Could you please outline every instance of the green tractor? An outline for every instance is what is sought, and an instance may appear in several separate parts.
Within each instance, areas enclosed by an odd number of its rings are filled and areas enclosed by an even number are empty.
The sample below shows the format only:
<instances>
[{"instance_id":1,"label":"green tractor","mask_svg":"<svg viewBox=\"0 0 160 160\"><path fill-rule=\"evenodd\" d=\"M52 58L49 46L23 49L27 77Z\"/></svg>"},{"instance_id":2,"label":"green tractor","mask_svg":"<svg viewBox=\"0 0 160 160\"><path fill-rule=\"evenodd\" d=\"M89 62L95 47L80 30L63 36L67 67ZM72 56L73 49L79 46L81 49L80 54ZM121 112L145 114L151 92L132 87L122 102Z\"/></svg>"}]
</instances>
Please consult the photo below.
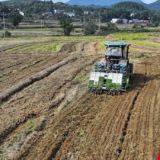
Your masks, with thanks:
<instances>
[{"instance_id":1,"label":"green tractor","mask_svg":"<svg viewBox=\"0 0 160 160\"><path fill-rule=\"evenodd\" d=\"M95 94L101 94L105 92L107 94L115 95L119 95L121 91L126 91L127 87L128 89L129 82L133 74L133 64L131 63L129 63L128 55L129 51L129 47L130 45L125 44L127 43L108 42L110 43L105 43L106 49L105 54L105 58L100 61L99 63L95 63L94 67L94 71L90 73L90 75L88 85L89 91Z\"/></svg>"}]
</instances>

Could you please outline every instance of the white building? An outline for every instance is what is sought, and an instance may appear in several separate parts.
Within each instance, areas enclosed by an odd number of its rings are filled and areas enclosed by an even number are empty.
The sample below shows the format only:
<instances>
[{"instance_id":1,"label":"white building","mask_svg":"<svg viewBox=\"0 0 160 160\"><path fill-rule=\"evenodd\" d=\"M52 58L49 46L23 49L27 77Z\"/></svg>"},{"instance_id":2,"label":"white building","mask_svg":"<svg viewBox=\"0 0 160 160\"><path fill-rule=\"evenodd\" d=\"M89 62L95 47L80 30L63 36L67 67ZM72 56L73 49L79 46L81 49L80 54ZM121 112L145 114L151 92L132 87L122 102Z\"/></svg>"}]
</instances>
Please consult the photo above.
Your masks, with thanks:
<instances>
[{"instance_id":1,"label":"white building","mask_svg":"<svg viewBox=\"0 0 160 160\"><path fill-rule=\"evenodd\" d=\"M64 12L64 14L69 15L67 16L74 17L75 15L75 13L73 12Z\"/></svg>"},{"instance_id":2,"label":"white building","mask_svg":"<svg viewBox=\"0 0 160 160\"><path fill-rule=\"evenodd\" d=\"M111 23L117 23L118 20L120 20L120 18L113 18L111 21ZM128 20L126 19L122 19L124 24L128 23Z\"/></svg>"},{"instance_id":3,"label":"white building","mask_svg":"<svg viewBox=\"0 0 160 160\"><path fill-rule=\"evenodd\" d=\"M19 15L20 13L23 17L24 16L24 12L23 12L19 10Z\"/></svg>"},{"instance_id":4,"label":"white building","mask_svg":"<svg viewBox=\"0 0 160 160\"><path fill-rule=\"evenodd\" d=\"M134 17L136 14L137 13L132 13L131 12L130 17Z\"/></svg>"},{"instance_id":5,"label":"white building","mask_svg":"<svg viewBox=\"0 0 160 160\"><path fill-rule=\"evenodd\" d=\"M65 11L63 10L56 10L55 8L54 13L63 13Z\"/></svg>"},{"instance_id":6,"label":"white building","mask_svg":"<svg viewBox=\"0 0 160 160\"><path fill-rule=\"evenodd\" d=\"M120 19L118 18L112 18L111 23L118 23L116 22Z\"/></svg>"},{"instance_id":7,"label":"white building","mask_svg":"<svg viewBox=\"0 0 160 160\"><path fill-rule=\"evenodd\" d=\"M89 14L89 11L84 11L84 14L87 15Z\"/></svg>"}]
</instances>

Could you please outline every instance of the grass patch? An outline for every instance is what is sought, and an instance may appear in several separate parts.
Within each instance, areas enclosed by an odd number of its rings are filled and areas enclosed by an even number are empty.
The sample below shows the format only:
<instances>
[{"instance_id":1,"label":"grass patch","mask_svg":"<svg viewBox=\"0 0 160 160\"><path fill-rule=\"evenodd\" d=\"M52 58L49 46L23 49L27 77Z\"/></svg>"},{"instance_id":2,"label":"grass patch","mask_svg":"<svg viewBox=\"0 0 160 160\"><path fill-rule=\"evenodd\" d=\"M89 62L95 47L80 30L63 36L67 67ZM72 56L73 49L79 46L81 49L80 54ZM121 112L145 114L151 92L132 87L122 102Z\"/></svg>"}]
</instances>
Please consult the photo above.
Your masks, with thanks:
<instances>
[{"instance_id":1,"label":"grass patch","mask_svg":"<svg viewBox=\"0 0 160 160\"><path fill-rule=\"evenodd\" d=\"M155 38L157 37L152 37L151 38L150 33L135 33L131 32L133 33L119 33L113 34L113 38L114 38L119 41L122 41L127 40L125 41L130 40L146 40Z\"/></svg>"},{"instance_id":2,"label":"grass patch","mask_svg":"<svg viewBox=\"0 0 160 160\"><path fill-rule=\"evenodd\" d=\"M140 41L136 40L129 40L128 42L141 45L146 46L157 48L160 48L160 45L158 44L153 43L149 42Z\"/></svg>"},{"instance_id":3,"label":"grass patch","mask_svg":"<svg viewBox=\"0 0 160 160\"><path fill-rule=\"evenodd\" d=\"M68 36L70 37L66 36L56 36L51 39L53 40L69 40L74 41L75 40L79 41L83 40L90 41L106 41L106 38L103 36Z\"/></svg>"},{"instance_id":4,"label":"grass patch","mask_svg":"<svg viewBox=\"0 0 160 160\"><path fill-rule=\"evenodd\" d=\"M58 52L61 48L62 46L62 42L60 41L54 41L56 42L40 43L32 44L28 44L20 46L10 49L7 50L1 53L15 53L13 52L22 53L54 53Z\"/></svg>"},{"instance_id":5,"label":"grass patch","mask_svg":"<svg viewBox=\"0 0 160 160\"><path fill-rule=\"evenodd\" d=\"M144 59L149 58L149 56L144 54L145 53L141 53L137 55L136 54L135 58L146 58Z\"/></svg>"},{"instance_id":6,"label":"grass patch","mask_svg":"<svg viewBox=\"0 0 160 160\"><path fill-rule=\"evenodd\" d=\"M104 42L100 43L99 42L98 46L105 51L106 50L106 46L104 44L106 43Z\"/></svg>"},{"instance_id":7,"label":"grass patch","mask_svg":"<svg viewBox=\"0 0 160 160\"><path fill-rule=\"evenodd\" d=\"M68 41L68 40L72 41L75 40L79 41L81 40L96 41L105 41L108 39L103 36L54 36L52 37L26 37L10 38L4 38L6 39L1 38L0 41L14 41L12 40L16 41L35 40L60 40L58 41L64 40Z\"/></svg>"},{"instance_id":8,"label":"grass patch","mask_svg":"<svg viewBox=\"0 0 160 160\"><path fill-rule=\"evenodd\" d=\"M78 83L85 81L85 80L89 79L89 75L83 75L81 76L76 76L75 80L74 81Z\"/></svg>"},{"instance_id":9,"label":"grass patch","mask_svg":"<svg viewBox=\"0 0 160 160\"><path fill-rule=\"evenodd\" d=\"M27 133L26 132L27 135L33 132L34 132L36 125L34 121L28 120L25 125L25 130Z\"/></svg>"},{"instance_id":10,"label":"grass patch","mask_svg":"<svg viewBox=\"0 0 160 160\"><path fill-rule=\"evenodd\" d=\"M20 37L16 38L7 38L3 39L5 38L0 38L0 41L14 41L12 40L16 41L20 41L31 40L50 40L53 38L51 37Z\"/></svg>"},{"instance_id":11,"label":"grass patch","mask_svg":"<svg viewBox=\"0 0 160 160\"><path fill-rule=\"evenodd\" d=\"M82 136L85 134L84 130L81 130L79 135Z\"/></svg>"},{"instance_id":12,"label":"grass patch","mask_svg":"<svg viewBox=\"0 0 160 160\"><path fill-rule=\"evenodd\" d=\"M139 52L139 50L130 48L129 51L130 52L134 53Z\"/></svg>"}]
</instances>

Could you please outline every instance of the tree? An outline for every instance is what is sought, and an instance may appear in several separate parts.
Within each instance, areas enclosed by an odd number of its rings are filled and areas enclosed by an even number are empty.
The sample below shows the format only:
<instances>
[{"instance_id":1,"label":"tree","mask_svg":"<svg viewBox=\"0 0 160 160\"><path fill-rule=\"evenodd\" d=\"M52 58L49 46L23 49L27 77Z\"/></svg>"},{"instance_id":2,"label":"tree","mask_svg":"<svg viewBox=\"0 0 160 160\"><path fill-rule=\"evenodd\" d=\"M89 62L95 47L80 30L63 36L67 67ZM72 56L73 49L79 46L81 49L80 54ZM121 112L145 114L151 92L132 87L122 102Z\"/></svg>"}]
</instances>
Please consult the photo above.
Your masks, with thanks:
<instances>
[{"instance_id":1,"label":"tree","mask_svg":"<svg viewBox=\"0 0 160 160\"><path fill-rule=\"evenodd\" d=\"M66 36L70 36L71 31L73 30L73 26L71 21L67 21L63 20L59 22L60 27L62 27L64 31L64 35Z\"/></svg>"},{"instance_id":2,"label":"tree","mask_svg":"<svg viewBox=\"0 0 160 160\"><path fill-rule=\"evenodd\" d=\"M96 24L92 22L90 22L85 25L84 26L84 31L85 35L91 35L95 34L97 28L98 28Z\"/></svg>"},{"instance_id":3,"label":"tree","mask_svg":"<svg viewBox=\"0 0 160 160\"><path fill-rule=\"evenodd\" d=\"M131 28L136 29L142 28L140 27L142 26L138 23L134 23L133 27Z\"/></svg>"},{"instance_id":4,"label":"tree","mask_svg":"<svg viewBox=\"0 0 160 160\"><path fill-rule=\"evenodd\" d=\"M9 13L9 8L7 6L3 5L1 5L0 9L0 13L3 13L4 11L5 14Z\"/></svg>"},{"instance_id":5,"label":"tree","mask_svg":"<svg viewBox=\"0 0 160 160\"><path fill-rule=\"evenodd\" d=\"M13 24L14 27L18 26L21 21L22 21L23 17L23 16L16 12L11 12L8 17L9 21Z\"/></svg>"},{"instance_id":6,"label":"tree","mask_svg":"<svg viewBox=\"0 0 160 160\"><path fill-rule=\"evenodd\" d=\"M5 37L8 37L6 38L11 37L11 33L7 30L5 30ZM4 32L2 35L2 38L4 38Z\"/></svg>"},{"instance_id":7,"label":"tree","mask_svg":"<svg viewBox=\"0 0 160 160\"><path fill-rule=\"evenodd\" d=\"M117 32L118 30L117 26L114 24L110 23L106 26L101 26L101 32L98 34L103 35L107 35L111 33Z\"/></svg>"}]
</instances>

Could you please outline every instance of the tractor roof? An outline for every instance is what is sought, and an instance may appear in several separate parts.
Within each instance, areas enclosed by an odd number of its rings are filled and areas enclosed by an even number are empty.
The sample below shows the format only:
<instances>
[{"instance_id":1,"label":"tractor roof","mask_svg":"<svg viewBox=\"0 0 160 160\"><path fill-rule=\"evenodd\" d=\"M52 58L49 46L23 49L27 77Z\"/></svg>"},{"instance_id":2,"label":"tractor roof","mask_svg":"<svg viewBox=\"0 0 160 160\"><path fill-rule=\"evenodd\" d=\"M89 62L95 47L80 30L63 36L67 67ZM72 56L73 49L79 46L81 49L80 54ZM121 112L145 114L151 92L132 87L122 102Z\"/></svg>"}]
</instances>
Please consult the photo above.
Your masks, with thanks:
<instances>
[{"instance_id":1,"label":"tractor roof","mask_svg":"<svg viewBox=\"0 0 160 160\"><path fill-rule=\"evenodd\" d=\"M126 46L127 44L126 43L116 42L109 42L104 44L106 45L104 46Z\"/></svg>"}]
</instances>

